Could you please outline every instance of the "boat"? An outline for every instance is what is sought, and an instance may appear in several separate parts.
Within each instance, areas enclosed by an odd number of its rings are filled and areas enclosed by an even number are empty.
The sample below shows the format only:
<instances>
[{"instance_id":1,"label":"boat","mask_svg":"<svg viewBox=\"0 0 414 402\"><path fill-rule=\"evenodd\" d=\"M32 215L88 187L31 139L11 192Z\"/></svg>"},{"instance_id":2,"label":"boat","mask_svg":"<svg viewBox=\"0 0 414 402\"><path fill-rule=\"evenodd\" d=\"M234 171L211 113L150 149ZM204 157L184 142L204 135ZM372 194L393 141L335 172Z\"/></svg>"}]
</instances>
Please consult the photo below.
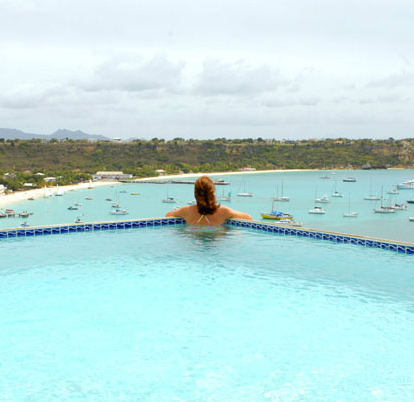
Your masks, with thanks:
<instances>
[{"instance_id":1,"label":"boat","mask_svg":"<svg viewBox=\"0 0 414 402\"><path fill-rule=\"evenodd\" d=\"M135 196L136 195L140 195L140 193L136 192L130 192L132 193L130 194Z\"/></svg>"},{"instance_id":2,"label":"boat","mask_svg":"<svg viewBox=\"0 0 414 402\"><path fill-rule=\"evenodd\" d=\"M47 198L51 197L52 195L51 191L48 187L44 187L44 197Z\"/></svg>"},{"instance_id":3,"label":"boat","mask_svg":"<svg viewBox=\"0 0 414 402\"><path fill-rule=\"evenodd\" d=\"M221 196L217 199L220 201L224 201L227 202L231 201L231 192L228 192L228 196L224 195L224 191L223 191Z\"/></svg>"},{"instance_id":4,"label":"boat","mask_svg":"<svg viewBox=\"0 0 414 402\"><path fill-rule=\"evenodd\" d=\"M165 203L176 203L179 201L177 200L173 197L167 196L167 198L163 199L162 202Z\"/></svg>"},{"instance_id":5,"label":"boat","mask_svg":"<svg viewBox=\"0 0 414 402\"><path fill-rule=\"evenodd\" d=\"M75 221L75 223L83 223L83 221L79 216Z\"/></svg>"},{"instance_id":6,"label":"boat","mask_svg":"<svg viewBox=\"0 0 414 402\"><path fill-rule=\"evenodd\" d=\"M28 211L24 211L18 214L20 215L18 216L23 217L29 217L29 213Z\"/></svg>"},{"instance_id":7,"label":"boat","mask_svg":"<svg viewBox=\"0 0 414 402\"><path fill-rule=\"evenodd\" d=\"M276 223L279 224L286 225L294 227L301 227L304 225L300 222L296 222L292 220L289 220L284 219L280 220Z\"/></svg>"},{"instance_id":8,"label":"boat","mask_svg":"<svg viewBox=\"0 0 414 402\"><path fill-rule=\"evenodd\" d=\"M78 206L82 206L82 203L81 202L77 202L73 205Z\"/></svg>"},{"instance_id":9,"label":"boat","mask_svg":"<svg viewBox=\"0 0 414 402\"><path fill-rule=\"evenodd\" d=\"M380 196L381 203L380 208L374 208L373 211L375 213L380 213L384 214L393 213L395 212L395 209L393 207L389 206L384 206L383 203L383 198L382 193L383 195L383 190L381 187L381 198Z\"/></svg>"},{"instance_id":10,"label":"boat","mask_svg":"<svg viewBox=\"0 0 414 402\"><path fill-rule=\"evenodd\" d=\"M333 191L335 192L330 195L333 197L338 197L336 198L340 197L343 197L343 194L337 191Z\"/></svg>"},{"instance_id":11,"label":"boat","mask_svg":"<svg viewBox=\"0 0 414 402\"><path fill-rule=\"evenodd\" d=\"M190 201L186 204L189 205L196 205L196 201L194 200Z\"/></svg>"},{"instance_id":12,"label":"boat","mask_svg":"<svg viewBox=\"0 0 414 402\"><path fill-rule=\"evenodd\" d=\"M90 200L94 199L90 196L88 196L84 198L86 199L84 200Z\"/></svg>"},{"instance_id":13,"label":"boat","mask_svg":"<svg viewBox=\"0 0 414 402\"><path fill-rule=\"evenodd\" d=\"M324 195L320 198L317 198L316 197L315 202L320 203L330 203L330 201L328 197L326 196L328 195Z\"/></svg>"},{"instance_id":14,"label":"boat","mask_svg":"<svg viewBox=\"0 0 414 402\"><path fill-rule=\"evenodd\" d=\"M414 179L413 179L402 182L401 184L397 184L397 189L414 189Z\"/></svg>"},{"instance_id":15,"label":"boat","mask_svg":"<svg viewBox=\"0 0 414 402\"><path fill-rule=\"evenodd\" d=\"M28 227L31 225L27 222L24 222L19 226L24 227Z\"/></svg>"},{"instance_id":16,"label":"boat","mask_svg":"<svg viewBox=\"0 0 414 402\"><path fill-rule=\"evenodd\" d=\"M274 200L272 200L272 208L271 212L267 213L262 212L261 215L263 219L267 219L278 220L278 221L283 220L292 220L293 218L293 216L287 213L282 212L274 209Z\"/></svg>"},{"instance_id":17,"label":"boat","mask_svg":"<svg viewBox=\"0 0 414 402\"><path fill-rule=\"evenodd\" d=\"M343 212L343 217L357 217L359 215L358 212L351 211L350 200L350 193L349 195L348 207L348 212L344 213Z\"/></svg>"},{"instance_id":18,"label":"boat","mask_svg":"<svg viewBox=\"0 0 414 402\"><path fill-rule=\"evenodd\" d=\"M414 204L414 199L410 199L410 200L405 201L410 204Z\"/></svg>"},{"instance_id":19,"label":"boat","mask_svg":"<svg viewBox=\"0 0 414 402\"><path fill-rule=\"evenodd\" d=\"M372 193L372 180L370 177L370 192L368 196L364 197L364 200L375 201L381 200L380 199L379 195L375 194Z\"/></svg>"},{"instance_id":20,"label":"boat","mask_svg":"<svg viewBox=\"0 0 414 402\"><path fill-rule=\"evenodd\" d=\"M319 178L321 179L330 179L330 176L326 175L324 175Z\"/></svg>"},{"instance_id":21,"label":"boat","mask_svg":"<svg viewBox=\"0 0 414 402\"><path fill-rule=\"evenodd\" d=\"M324 209L318 206L315 206L315 207L307 212L310 214L325 214L325 210L322 210Z\"/></svg>"},{"instance_id":22,"label":"boat","mask_svg":"<svg viewBox=\"0 0 414 402\"><path fill-rule=\"evenodd\" d=\"M409 217L409 221L414 222L414 217Z\"/></svg>"},{"instance_id":23,"label":"boat","mask_svg":"<svg viewBox=\"0 0 414 402\"><path fill-rule=\"evenodd\" d=\"M78 207L74 206L71 206L66 209L70 210L78 210Z\"/></svg>"},{"instance_id":24,"label":"boat","mask_svg":"<svg viewBox=\"0 0 414 402\"><path fill-rule=\"evenodd\" d=\"M117 202L112 202L112 207L117 208L121 208L121 205Z\"/></svg>"},{"instance_id":25,"label":"boat","mask_svg":"<svg viewBox=\"0 0 414 402\"><path fill-rule=\"evenodd\" d=\"M112 199L110 198L106 198L106 201L112 201Z\"/></svg>"},{"instance_id":26,"label":"boat","mask_svg":"<svg viewBox=\"0 0 414 402\"><path fill-rule=\"evenodd\" d=\"M33 201L34 199L34 197L29 197L28 199L29 201Z\"/></svg>"},{"instance_id":27,"label":"boat","mask_svg":"<svg viewBox=\"0 0 414 402\"><path fill-rule=\"evenodd\" d=\"M222 179L217 179L219 180L215 180L214 183L216 185L230 185L230 182L226 181Z\"/></svg>"},{"instance_id":28,"label":"boat","mask_svg":"<svg viewBox=\"0 0 414 402\"><path fill-rule=\"evenodd\" d=\"M396 187L395 185L392 189L387 192L387 194L390 194L395 195L399 194L399 192Z\"/></svg>"},{"instance_id":29,"label":"boat","mask_svg":"<svg viewBox=\"0 0 414 402\"><path fill-rule=\"evenodd\" d=\"M111 216L112 215L125 215L129 214L129 211L126 210L121 208L116 208L110 211Z\"/></svg>"},{"instance_id":30,"label":"boat","mask_svg":"<svg viewBox=\"0 0 414 402\"><path fill-rule=\"evenodd\" d=\"M349 178L345 178L344 177L343 182L356 182L356 179L353 177L347 177Z\"/></svg>"},{"instance_id":31,"label":"boat","mask_svg":"<svg viewBox=\"0 0 414 402\"><path fill-rule=\"evenodd\" d=\"M290 197L286 196L283 195L284 191L283 181L282 180L281 190L281 194L280 198L278 195L272 199L275 201L284 202L288 202L290 201Z\"/></svg>"},{"instance_id":32,"label":"boat","mask_svg":"<svg viewBox=\"0 0 414 402\"><path fill-rule=\"evenodd\" d=\"M395 203L392 207L393 208L396 210L405 210L407 209L407 205L405 204L399 204Z\"/></svg>"},{"instance_id":33,"label":"boat","mask_svg":"<svg viewBox=\"0 0 414 402\"><path fill-rule=\"evenodd\" d=\"M242 197L253 197L253 193L249 192L246 192L245 189L245 184L244 182L243 187L244 187L243 192L239 192L237 195L237 196Z\"/></svg>"},{"instance_id":34,"label":"boat","mask_svg":"<svg viewBox=\"0 0 414 402\"><path fill-rule=\"evenodd\" d=\"M64 192L62 188L57 187L57 192L56 190L55 196L63 196L64 194Z\"/></svg>"}]
</instances>

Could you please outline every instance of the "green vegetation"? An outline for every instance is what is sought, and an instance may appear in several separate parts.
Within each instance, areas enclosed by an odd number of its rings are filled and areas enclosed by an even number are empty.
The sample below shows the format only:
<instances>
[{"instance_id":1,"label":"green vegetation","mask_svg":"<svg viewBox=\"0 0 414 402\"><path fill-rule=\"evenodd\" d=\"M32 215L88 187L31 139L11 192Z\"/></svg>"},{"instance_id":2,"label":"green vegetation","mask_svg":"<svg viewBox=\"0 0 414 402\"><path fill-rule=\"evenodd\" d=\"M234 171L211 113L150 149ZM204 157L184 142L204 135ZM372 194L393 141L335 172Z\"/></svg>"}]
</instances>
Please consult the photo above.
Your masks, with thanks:
<instances>
[{"instance_id":1,"label":"green vegetation","mask_svg":"<svg viewBox=\"0 0 414 402\"><path fill-rule=\"evenodd\" d=\"M275 169L325 169L361 168L367 165L374 167L413 167L414 155L414 139L396 140L392 139L382 140L363 139L359 140L338 139L291 141L264 140L260 139L228 140L223 138L212 140L200 140L176 138L170 141L156 138L149 141L139 140L118 143L101 141L95 142L69 140L44 142L40 140L0 140L0 178L0 183L11 189L21 189L24 182L30 182L37 187L43 185L41 176L36 176L37 171L57 178L60 185L87 179L98 170L120 170L138 177L156 176L155 169L163 169L168 173L230 171L249 166L258 170ZM6 172L12 175L3 176Z\"/></svg>"}]
</instances>

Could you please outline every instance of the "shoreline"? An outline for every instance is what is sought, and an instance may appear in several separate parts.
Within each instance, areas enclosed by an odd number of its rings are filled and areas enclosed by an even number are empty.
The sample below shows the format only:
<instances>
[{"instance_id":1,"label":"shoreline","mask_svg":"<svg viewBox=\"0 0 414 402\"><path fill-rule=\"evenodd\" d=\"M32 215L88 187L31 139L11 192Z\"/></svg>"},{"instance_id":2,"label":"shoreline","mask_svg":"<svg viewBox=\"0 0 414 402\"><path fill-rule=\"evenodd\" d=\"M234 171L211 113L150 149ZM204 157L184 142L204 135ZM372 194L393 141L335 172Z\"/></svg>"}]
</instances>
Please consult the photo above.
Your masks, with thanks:
<instances>
[{"instance_id":1,"label":"shoreline","mask_svg":"<svg viewBox=\"0 0 414 402\"><path fill-rule=\"evenodd\" d=\"M18 202L25 201L32 197L35 199L44 197L44 188L39 188L37 189L25 190L16 192L9 194L0 196L0 208L18 203ZM86 189L89 187L94 187L92 188L108 185L123 184L116 181L102 181L98 182L88 182L70 185L62 186L58 187L66 192L67 191ZM51 191L54 196L57 191L57 187L48 187Z\"/></svg>"},{"instance_id":2,"label":"shoreline","mask_svg":"<svg viewBox=\"0 0 414 402\"><path fill-rule=\"evenodd\" d=\"M158 176L135 179L133 182L137 182L151 180L166 180L182 178L187 178L205 176L213 176L234 175L247 174L270 173L297 172L319 170L317 169L278 169L276 170L265 170L243 171L222 172L202 173L190 173L167 175ZM25 201L32 197L35 199L44 197L44 188L37 189L25 190L9 194L0 196L0 209L4 209L4 207L13 205L22 201ZM79 190L88 188L89 187L99 187L108 185L125 184L121 182L117 181L92 181L94 182L89 182L58 187L65 191ZM57 192L57 187L50 187L53 195Z\"/></svg>"},{"instance_id":3,"label":"shoreline","mask_svg":"<svg viewBox=\"0 0 414 402\"><path fill-rule=\"evenodd\" d=\"M138 182L152 180L165 180L185 178L197 178L204 175L213 177L216 176L222 176L254 174L276 173L295 172L303 172L318 171L322 172L335 171L340 171L340 169L275 169L271 170L238 171L227 172L197 173L190 173L165 175L135 179L131 182ZM0 209L3 209L5 206L12 205L19 202L28 200L29 197L40 198L44 197L44 188L37 189L25 190L5 195L0 195ZM89 182L64 186L58 187L66 191L79 190L88 188L89 187L98 187L118 184L125 184L118 181L95 181L93 182ZM52 187L51 189L54 193L57 191L57 187Z\"/></svg>"}]
</instances>

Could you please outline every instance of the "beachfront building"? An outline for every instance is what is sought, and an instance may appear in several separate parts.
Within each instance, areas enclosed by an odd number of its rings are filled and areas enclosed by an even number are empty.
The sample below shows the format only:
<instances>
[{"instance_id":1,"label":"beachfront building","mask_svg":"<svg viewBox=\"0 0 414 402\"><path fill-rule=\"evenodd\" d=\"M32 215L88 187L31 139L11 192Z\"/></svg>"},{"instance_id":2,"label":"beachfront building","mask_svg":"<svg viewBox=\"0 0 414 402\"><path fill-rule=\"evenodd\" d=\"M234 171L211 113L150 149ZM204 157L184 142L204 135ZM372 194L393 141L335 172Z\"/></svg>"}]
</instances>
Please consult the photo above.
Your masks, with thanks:
<instances>
[{"instance_id":1,"label":"beachfront building","mask_svg":"<svg viewBox=\"0 0 414 402\"><path fill-rule=\"evenodd\" d=\"M92 176L94 180L121 180L130 179L134 176L131 174L125 174L121 171L99 171L92 175Z\"/></svg>"}]
</instances>

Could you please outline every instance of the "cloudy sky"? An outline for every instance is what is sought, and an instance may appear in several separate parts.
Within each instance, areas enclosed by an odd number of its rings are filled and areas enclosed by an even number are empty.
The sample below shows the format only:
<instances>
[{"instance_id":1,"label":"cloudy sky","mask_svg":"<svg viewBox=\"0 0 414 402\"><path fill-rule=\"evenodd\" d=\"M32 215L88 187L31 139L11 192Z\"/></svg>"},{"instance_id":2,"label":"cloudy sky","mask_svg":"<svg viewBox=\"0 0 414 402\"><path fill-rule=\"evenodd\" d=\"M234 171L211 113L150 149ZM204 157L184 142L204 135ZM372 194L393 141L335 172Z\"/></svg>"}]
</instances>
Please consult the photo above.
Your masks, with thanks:
<instances>
[{"instance_id":1,"label":"cloudy sky","mask_svg":"<svg viewBox=\"0 0 414 402\"><path fill-rule=\"evenodd\" d=\"M49 134L60 128L124 138L247 138L301 139L306 138L405 138L414 136L414 1L407 0L112 0L0 0L0 127L14 128L33 133Z\"/></svg>"}]
</instances>

